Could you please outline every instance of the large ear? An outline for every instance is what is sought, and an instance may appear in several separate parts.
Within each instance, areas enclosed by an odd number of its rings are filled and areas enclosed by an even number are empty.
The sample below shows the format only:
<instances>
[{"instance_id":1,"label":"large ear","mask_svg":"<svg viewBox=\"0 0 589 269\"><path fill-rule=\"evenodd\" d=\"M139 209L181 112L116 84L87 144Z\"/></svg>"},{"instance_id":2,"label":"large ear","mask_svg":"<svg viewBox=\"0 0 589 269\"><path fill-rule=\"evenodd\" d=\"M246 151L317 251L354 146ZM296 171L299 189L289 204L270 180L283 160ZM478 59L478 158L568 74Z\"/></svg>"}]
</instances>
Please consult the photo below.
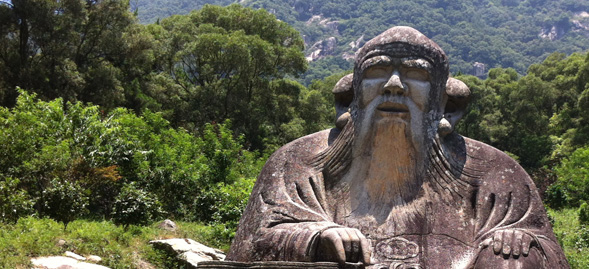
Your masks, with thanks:
<instances>
[{"instance_id":1,"label":"large ear","mask_svg":"<svg viewBox=\"0 0 589 269\"><path fill-rule=\"evenodd\" d=\"M336 127L343 129L349 118L351 114L347 112L354 97L353 84L353 74L348 74L340 79L333 88L332 92L335 98L336 118Z\"/></svg>"},{"instance_id":2,"label":"large ear","mask_svg":"<svg viewBox=\"0 0 589 269\"><path fill-rule=\"evenodd\" d=\"M470 100L471 92L467 85L463 82L457 79L450 77L447 81L446 85L446 89L444 98L446 101L444 108L444 118L450 123L452 131L455 128L458 122L464 115L466 111L467 106Z\"/></svg>"}]
</instances>

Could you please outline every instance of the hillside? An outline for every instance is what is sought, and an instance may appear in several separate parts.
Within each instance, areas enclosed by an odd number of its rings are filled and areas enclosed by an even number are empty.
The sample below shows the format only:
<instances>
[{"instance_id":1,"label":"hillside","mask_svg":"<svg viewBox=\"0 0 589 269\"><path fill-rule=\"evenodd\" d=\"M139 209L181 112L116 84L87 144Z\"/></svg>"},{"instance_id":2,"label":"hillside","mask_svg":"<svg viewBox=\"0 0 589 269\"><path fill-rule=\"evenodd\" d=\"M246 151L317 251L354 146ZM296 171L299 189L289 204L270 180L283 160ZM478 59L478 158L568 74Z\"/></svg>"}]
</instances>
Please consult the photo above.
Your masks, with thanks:
<instances>
[{"instance_id":1,"label":"hillside","mask_svg":"<svg viewBox=\"0 0 589 269\"><path fill-rule=\"evenodd\" d=\"M450 55L452 72L469 74L485 77L488 70L494 67L512 67L523 75L530 64L540 62L550 53L557 52L568 54L589 49L589 1L561 0L554 1L538 0L479 0L475 1L457 0L410 0L364 1L360 2L347 0L336 1L330 0L243 0L239 1L221 0L192 1L182 0L162 0L156 1L138 0L136 4L141 22L149 23L172 14L186 13L207 3L225 5L235 2L255 8L264 8L295 27L304 37L306 48L305 55L311 63L309 71L305 75L303 83L307 84L313 79L321 79L333 73L350 69L354 52L373 36L394 25L407 25L416 28L437 42Z\"/></svg>"}]
</instances>

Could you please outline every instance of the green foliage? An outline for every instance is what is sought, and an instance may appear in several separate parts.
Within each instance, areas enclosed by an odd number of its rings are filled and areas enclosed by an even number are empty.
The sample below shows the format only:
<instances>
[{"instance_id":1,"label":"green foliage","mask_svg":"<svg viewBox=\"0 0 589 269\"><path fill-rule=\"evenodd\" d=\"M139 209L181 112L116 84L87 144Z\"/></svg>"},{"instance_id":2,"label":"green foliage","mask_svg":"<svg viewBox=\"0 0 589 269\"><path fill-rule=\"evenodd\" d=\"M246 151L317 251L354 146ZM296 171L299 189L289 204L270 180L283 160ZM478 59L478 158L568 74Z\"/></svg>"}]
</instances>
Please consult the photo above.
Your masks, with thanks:
<instances>
[{"instance_id":1,"label":"green foliage","mask_svg":"<svg viewBox=\"0 0 589 269\"><path fill-rule=\"evenodd\" d=\"M568 205L569 200L566 189L560 184L556 184L550 185L547 189L545 193L545 203L551 207L552 208L556 209L560 209Z\"/></svg>"},{"instance_id":2,"label":"green foliage","mask_svg":"<svg viewBox=\"0 0 589 269\"><path fill-rule=\"evenodd\" d=\"M576 208L567 208L569 209L555 210L548 209L548 213L554 220L553 229L558 241L562 247L568 261L572 268L587 268L589 265L589 228L585 225L580 225L578 218L578 212Z\"/></svg>"},{"instance_id":3,"label":"green foliage","mask_svg":"<svg viewBox=\"0 0 589 269\"><path fill-rule=\"evenodd\" d=\"M277 20L275 16L263 10L255 10L235 5L224 7L206 5L200 10L196 10L187 15L178 15L163 19L159 25L150 25L148 29L156 41L162 44L161 53L157 54L159 83L162 88L171 89L166 93L170 96L161 100L162 108L171 111L172 122L190 129L203 127L206 123L219 122L229 119L233 122L232 129L237 133L244 133L247 142L255 149L263 149L263 141L265 137L278 135L280 125L291 120L293 115L282 115L273 118L273 113L282 109L279 105L291 107L298 94L297 87L278 88L276 82L289 75L296 76L305 70L307 65L302 51L304 43L298 32L284 22Z\"/></svg>"},{"instance_id":4,"label":"green foliage","mask_svg":"<svg viewBox=\"0 0 589 269\"><path fill-rule=\"evenodd\" d=\"M70 182L56 178L49 182L49 187L44 190L41 198L43 202L43 214L48 216L57 221L62 222L64 226L64 230L67 229L68 223L74 220L85 211L88 199L85 195L81 186L74 182Z\"/></svg>"},{"instance_id":5,"label":"green foliage","mask_svg":"<svg viewBox=\"0 0 589 269\"><path fill-rule=\"evenodd\" d=\"M169 260L167 255L160 255L148 242L157 238L191 238L200 242L205 242L209 246L222 249L227 251L231 242L221 235L228 229L222 224L206 226L200 223L192 223L176 221L178 228L174 231L168 231L158 228L156 223L146 226L131 226L127 230L108 221L75 220L68 225L68 230L64 231L61 224L53 220L45 218L26 217L20 218L16 224L0 224L0 268L31 268L30 257L62 255L66 251L72 251L82 256L95 255L102 257L101 265L113 268L136 268L138 264L149 262L157 268L163 268L167 265L172 265L174 261ZM67 241L62 247L56 243L61 239Z\"/></svg>"},{"instance_id":6,"label":"green foliage","mask_svg":"<svg viewBox=\"0 0 589 269\"><path fill-rule=\"evenodd\" d=\"M579 222L583 225L589 225L589 204L588 206L587 202L583 202L579 208ZM588 232L587 240L589 243L589 232Z\"/></svg>"},{"instance_id":7,"label":"green foliage","mask_svg":"<svg viewBox=\"0 0 589 269\"><path fill-rule=\"evenodd\" d=\"M13 106L18 94L15 90L17 86L36 92L48 100L60 97L68 101L77 101L92 102L108 108L123 105L133 106L132 102L137 102L142 94L131 87L134 80L144 78L152 64L152 44L140 30L143 26L137 25L134 17L129 11L128 1L113 0L97 1L84 1L78 0L62 1L40 0L18 0L9 5L0 5L1 18L0 23L0 46L6 48L0 52L0 96L0 105Z\"/></svg>"},{"instance_id":8,"label":"green foliage","mask_svg":"<svg viewBox=\"0 0 589 269\"><path fill-rule=\"evenodd\" d=\"M567 195L567 204L576 207L580 205L581 201L589 201L589 147L584 147L573 152L570 157L563 159L561 164L555 169L558 176L558 180L555 184L559 185L563 188Z\"/></svg>"},{"instance_id":9,"label":"green foliage","mask_svg":"<svg viewBox=\"0 0 589 269\"><path fill-rule=\"evenodd\" d=\"M6 179L0 182L0 216L3 221L9 223L14 223L21 217L28 216L34 212L33 205L35 204L35 200L31 198L26 191L18 188L19 180L12 178L4 178Z\"/></svg>"},{"instance_id":10,"label":"green foliage","mask_svg":"<svg viewBox=\"0 0 589 269\"><path fill-rule=\"evenodd\" d=\"M225 236L231 239L234 235L234 232L237 227L238 222L246 205L255 181L252 177L251 179L240 179L231 184L219 183L210 187L207 191L201 194L201 196L197 197L197 202L202 209L199 213L202 221L206 221L210 223L225 223L231 231L231 234Z\"/></svg>"},{"instance_id":11,"label":"green foliage","mask_svg":"<svg viewBox=\"0 0 589 269\"><path fill-rule=\"evenodd\" d=\"M138 188L132 183L124 185L115 200L113 208L112 217L113 222L118 225L123 225L127 229L129 225L146 225L151 220L155 219L163 213L161 210L160 204L156 197L152 194Z\"/></svg>"},{"instance_id":12,"label":"green foliage","mask_svg":"<svg viewBox=\"0 0 589 269\"><path fill-rule=\"evenodd\" d=\"M2 221L14 221L17 217L31 212L30 201L38 201L35 210L41 216L50 216L66 224L75 218L78 212L70 211L88 206L87 217L100 219L114 217L116 222L124 225L145 223L156 218L158 200L166 212L177 219L237 222L246 197L241 190L248 190L245 178L254 178L264 162L258 154L243 149L243 138L234 136L229 121L222 124L207 124L198 136L189 133L183 129L174 129L160 114L146 111L140 117L121 107L105 114L97 106L85 106L80 103L63 103L59 99L50 102L36 101L35 96L22 92L15 107L11 109L0 108L0 163L1 201L8 201L1 207L6 217ZM214 204L220 197L228 197L228 207L216 219L211 216L217 212L199 204ZM214 191L215 195L204 195Z\"/></svg>"}]
</instances>

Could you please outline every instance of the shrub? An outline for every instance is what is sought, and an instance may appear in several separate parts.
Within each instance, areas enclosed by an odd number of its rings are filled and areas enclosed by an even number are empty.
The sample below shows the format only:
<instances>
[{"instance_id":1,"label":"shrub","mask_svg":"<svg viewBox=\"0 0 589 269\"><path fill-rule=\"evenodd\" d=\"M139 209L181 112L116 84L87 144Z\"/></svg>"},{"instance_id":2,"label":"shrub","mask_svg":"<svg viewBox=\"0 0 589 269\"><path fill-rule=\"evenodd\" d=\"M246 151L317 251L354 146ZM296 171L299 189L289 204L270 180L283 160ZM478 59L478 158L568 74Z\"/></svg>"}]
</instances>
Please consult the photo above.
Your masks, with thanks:
<instances>
[{"instance_id":1,"label":"shrub","mask_svg":"<svg viewBox=\"0 0 589 269\"><path fill-rule=\"evenodd\" d=\"M580 206L579 211L579 220L580 224L585 225L589 225L589 206L586 201ZM586 239L589 239L589 235L588 238Z\"/></svg>"},{"instance_id":2,"label":"shrub","mask_svg":"<svg viewBox=\"0 0 589 269\"><path fill-rule=\"evenodd\" d=\"M86 211L86 207L88 203L88 198L84 194L84 190L77 183L55 178L50 183L50 187L43 191L43 206L44 208L43 213L51 218L64 224L64 230L66 230L68 223L74 220L79 216Z\"/></svg>"},{"instance_id":3,"label":"shrub","mask_svg":"<svg viewBox=\"0 0 589 269\"><path fill-rule=\"evenodd\" d=\"M545 193L545 200L546 204L550 206L551 208L558 209L562 208L568 204L568 197L565 188L562 187L559 182L552 184L547 189Z\"/></svg>"},{"instance_id":4,"label":"shrub","mask_svg":"<svg viewBox=\"0 0 589 269\"><path fill-rule=\"evenodd\" d=\"M144 225L157 217L163 213L159 202L154 195L136 187L136 184L131 183L125 185L121 190L114 203L113 216L113 222L118 225L123 225L126 230L129 225Z\"/></svg>"},{"instance_id":5,"label":"shrub","mask_svg":"<svg viewBox=\"0 0 589 269\"><path fill-rule=\"evenodd\" d=\"M578 207L582 201L589 201L589 146L575 150L568 158L562 160L562 163L555 169L558 177L557 182L563 189L563 191L566 195L567 204L571 206Z\"/></svg>"},{"instance_id":6,"label":"shrub","mask_svg":"<svg viewBox=\"0 0 589 269\"><path fill-rule=\"evenodd\" d=\"M199 212L200 216L200 220L210 223L225 223L229 228L234 230L236 228L243 211L247 203L255 181L255 178L240 178L232 184L219 183L202 193L196 200L201 209Z\"/></svg>"},{"instance_id":7,"label":"shrub","mask_svg":"<svg viewBox=\"0 0 589 269\"><path fill-rule=\"evenodd\" d=\"M0 179L0 221L14 223L21 217L29 215L34 212L33 207L35 200L29 196L27 192L18 188L19 179L10 178Z\"/></svg>"}]
</instances>

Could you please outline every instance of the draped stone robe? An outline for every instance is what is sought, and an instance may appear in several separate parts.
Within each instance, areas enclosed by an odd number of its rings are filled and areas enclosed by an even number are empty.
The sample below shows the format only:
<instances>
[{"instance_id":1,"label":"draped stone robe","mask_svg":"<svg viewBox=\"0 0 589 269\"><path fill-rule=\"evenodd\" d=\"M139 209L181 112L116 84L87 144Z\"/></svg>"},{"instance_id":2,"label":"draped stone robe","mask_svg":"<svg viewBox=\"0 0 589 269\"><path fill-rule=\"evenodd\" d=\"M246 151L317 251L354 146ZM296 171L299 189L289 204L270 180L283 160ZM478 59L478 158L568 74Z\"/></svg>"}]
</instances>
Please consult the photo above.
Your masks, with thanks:
<instances>
[{"instance_id":1,"label":"draped stone robe","mask_svg":"<svg viewBox=\"0 0 589 269\"><path fill-rule=\"evenodd\" d=\"M417 196L413 200L394 208L393 217L381 222L369 222L354 218L346 207L346 201L350 196L349 187L310 161L332 143L340 132L336 129L322 131L296 140L282 147L270 157L258 178L244 213L227 259L237 261L315 261L318 237L321 232L332 227L347 227L359 229L371 242L372 257L371 268L569 268L566 260L553 232L537 190L527 173L512 159L502 152L488 145L453 133L434 145L430 151L430 162L426 177ZM531 236L535 241L528 256L505 257L493 253L493 245L489 247L482 243L501 230L518 230Z\"/></svg>"}]
</instances>

